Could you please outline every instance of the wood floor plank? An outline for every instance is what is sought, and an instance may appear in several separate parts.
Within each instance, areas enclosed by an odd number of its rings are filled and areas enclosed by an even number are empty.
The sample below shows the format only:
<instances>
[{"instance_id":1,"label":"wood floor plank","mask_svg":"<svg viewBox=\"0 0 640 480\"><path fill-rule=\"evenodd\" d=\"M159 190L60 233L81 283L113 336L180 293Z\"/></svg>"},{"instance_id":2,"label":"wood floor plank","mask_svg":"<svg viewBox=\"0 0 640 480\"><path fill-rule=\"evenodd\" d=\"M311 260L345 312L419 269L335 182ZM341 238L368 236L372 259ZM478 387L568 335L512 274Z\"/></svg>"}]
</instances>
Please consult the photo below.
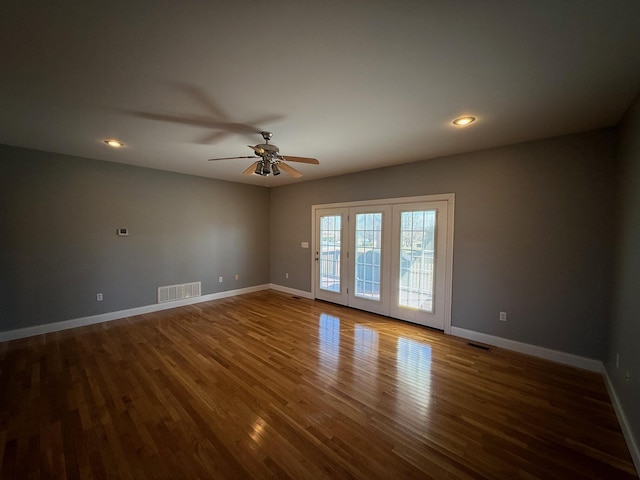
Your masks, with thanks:
<instances>
[{"instance_id":1,"label":"wood floor plank","mask_svg":"<svg viewBox=\"0 0 640 480\"><path fill-rule=\"evenodd\" d=\"M274 291L263 291L0 344L0 478L165 479L181 478L254 479L290 478L294 480L403 478L432 479L556 479L637 478L601 375L498 349L481 350L468 345L466 341L418 326L323 302L297 298Z\"/></svg>"}]
</instances>

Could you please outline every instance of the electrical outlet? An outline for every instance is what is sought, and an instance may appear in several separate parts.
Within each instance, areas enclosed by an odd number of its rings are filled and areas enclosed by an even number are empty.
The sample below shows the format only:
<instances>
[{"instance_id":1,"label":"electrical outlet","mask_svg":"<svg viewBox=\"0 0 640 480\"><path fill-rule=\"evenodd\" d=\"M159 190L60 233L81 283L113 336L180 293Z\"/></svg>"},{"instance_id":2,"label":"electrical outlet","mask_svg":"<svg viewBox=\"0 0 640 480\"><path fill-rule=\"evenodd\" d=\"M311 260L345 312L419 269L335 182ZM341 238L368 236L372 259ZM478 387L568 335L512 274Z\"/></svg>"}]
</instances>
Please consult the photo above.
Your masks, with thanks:
<instances>
[{"instance_id":1,"label":"electrical outlet","mask_svg":"<svg viewBox=\"0 0 640 480\"><path fill-rule=\"evenodd\" d=\"M235 274L235 280L239 280L239 274Z\"/></svg>"},{"instance_id":2,"label":"electrical outlet","mask_svg":"<svg viewBox=\"0 0 640 480\"><path fill-rule=\"evenodd\" d=\"M96 298L97 301L103 301L103 294L101 293L97 293Z\"/></svg>"},{"instance_id":3,"label":"electrical outlet","mask_svg":"<svg viewBox=\"0 0 640 480\"><path fill-rule=\"evenodd\" d=\"M223 278L221 275L219 278L219 283L222 283L223 282Z\"/></svg>"},{"instance_id":4,"label":"electrical outlet","mask_svg":"<svg viewBox=\"0 0 640 480\"><path fill-rule=\"evenodd\" d=\"M507 313L505 312L500 312L499 315L499 320L505 322L507 321Z\"/></svg>"},{"instance_id":5,"label":"electrical outlet","mask_svg":"<svg viewBox=\"0 0 640 480\"><path fill-rule=\"evenodd\" d=\"M289 272L285 273L285 278L288 279L289 277L289 273L287 273Z\"/></svg>"}]
</instances>

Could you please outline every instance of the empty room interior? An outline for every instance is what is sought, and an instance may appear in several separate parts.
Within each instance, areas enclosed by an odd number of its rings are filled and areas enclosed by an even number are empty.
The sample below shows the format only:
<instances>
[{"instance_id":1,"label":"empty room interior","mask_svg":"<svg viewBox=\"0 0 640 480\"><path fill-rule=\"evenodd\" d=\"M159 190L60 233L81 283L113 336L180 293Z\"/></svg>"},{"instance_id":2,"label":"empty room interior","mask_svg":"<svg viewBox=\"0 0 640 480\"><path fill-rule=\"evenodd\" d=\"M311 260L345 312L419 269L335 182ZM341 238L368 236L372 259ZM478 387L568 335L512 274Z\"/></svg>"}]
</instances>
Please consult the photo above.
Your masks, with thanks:
<instances>
[{"instance_id":1,"label":"empty room interior","mask_svg":"<svg viewBox=\"0 0 640 480\"><path fill-rule=\"evenodd\" d=\"M640 310L640 0L319 2L241 0L236 2L30 2L7 0L0 7L0 117L0 479L67 478L513 479L637 479L640 465Z\"/></svg>"}]
</instances>

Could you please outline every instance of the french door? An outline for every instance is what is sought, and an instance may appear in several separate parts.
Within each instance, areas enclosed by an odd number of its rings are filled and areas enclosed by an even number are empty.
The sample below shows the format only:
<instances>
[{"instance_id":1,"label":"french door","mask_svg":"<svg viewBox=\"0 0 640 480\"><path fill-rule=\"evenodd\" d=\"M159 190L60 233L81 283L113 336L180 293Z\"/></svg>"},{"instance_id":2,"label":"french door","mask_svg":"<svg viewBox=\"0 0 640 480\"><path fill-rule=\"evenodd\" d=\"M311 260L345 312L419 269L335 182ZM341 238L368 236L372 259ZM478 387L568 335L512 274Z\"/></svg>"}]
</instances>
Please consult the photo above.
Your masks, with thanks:
<instances>
[{"instance_id":1,"label":"french door","mask_svg":"<svg viewBox=\"0 0 640 480\"><path fill-rule=\"evenodd\" d=\"M320 299L369 311L448 331L450 327L450 299L452 244L453 194L442 199L421 197L366 204L362 202L336 206L323 206L314 208L314 297Z\"/></svg>"},{"instance_id":2,"label":"french door","mask_svg":"<svg viewBox=\"0 0 640 480\"><path fill-rule=\"evenodd\" d=\"M315 272L314 276L315 282L315 297L324 300L343 305L348 305L347 292L347 262L345 257L348 247L344 242L348 240L345 228L348 224L348 209L338 208L316 210L314 223L315 237Z\"/></svg>"}]
</instances>

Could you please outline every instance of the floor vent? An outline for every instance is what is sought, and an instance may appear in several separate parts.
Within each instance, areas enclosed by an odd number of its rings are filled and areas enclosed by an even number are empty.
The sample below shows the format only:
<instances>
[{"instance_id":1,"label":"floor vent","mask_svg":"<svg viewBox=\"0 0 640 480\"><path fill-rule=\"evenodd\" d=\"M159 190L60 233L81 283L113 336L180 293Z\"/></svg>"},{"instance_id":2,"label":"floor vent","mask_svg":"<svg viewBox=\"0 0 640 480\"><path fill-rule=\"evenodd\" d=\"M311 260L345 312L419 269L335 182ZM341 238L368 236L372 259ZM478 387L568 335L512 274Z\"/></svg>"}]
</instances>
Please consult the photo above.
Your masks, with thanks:
<instances>
[{"instance_id":1,"label":"floor vent","mask_svg":"<svg viewBox=\"0 0 640 480\"><path fill-rule=\"evenodd\" d=\"M482 345L470 342L467 344L472 347L487 351L491 350L490 349L489 347Z\"/></svg>"},{"instance_id":2,"label":"floor vent","mask_svg":"<svg viewBox=\"0 0 640 480\"><path fill-rule=\"evenodd\" d=\"M296 299L301 299L301 297L297 296L293 296L290 298L294 299L298 300Z\"/></svg>"},{"instance_id":3,"label":"floor vent","mask_svg":"<svg viewBox=\"0 0 640 480\"><path fill-rule=\"evenodd\" d=\"M196 297L201 295L201 282L195 282L183 284L158 287L158 303L164 303L192 297Z\"/></svg>"}]
</instances>

